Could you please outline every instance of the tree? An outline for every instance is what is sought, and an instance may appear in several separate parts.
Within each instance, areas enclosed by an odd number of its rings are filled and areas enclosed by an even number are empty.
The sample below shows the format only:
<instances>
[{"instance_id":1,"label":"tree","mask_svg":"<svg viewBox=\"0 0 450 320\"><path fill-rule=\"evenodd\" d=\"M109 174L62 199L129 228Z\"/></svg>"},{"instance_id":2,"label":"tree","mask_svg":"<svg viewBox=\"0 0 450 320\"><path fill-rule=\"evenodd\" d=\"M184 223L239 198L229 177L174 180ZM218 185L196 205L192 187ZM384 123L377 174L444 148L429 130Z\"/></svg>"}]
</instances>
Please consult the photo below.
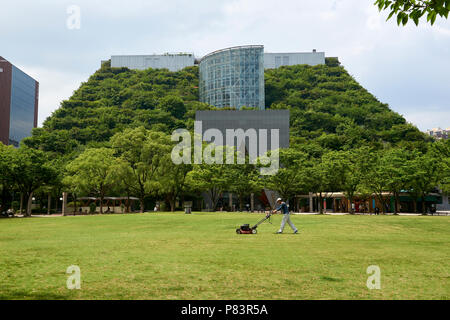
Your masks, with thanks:
<instances>
[{"instance_id":1,"label":"tree","mask_svg":"<svg viewBox=\"0 0 450 320\"><path fill-rule=\"evenodd\" d=\"M144 200L146 196L157 192L158 186L158 180L159 168L164 161L168 161L166 155L170 154L172 144L169 137L162 132L150 131L142 127L132 129L127 129L123 132L117 134L111 138L111 143L120 158L127 162L131 169L132 179L123 180L128 190L140 198L140 212L144 213Z\"/></svg>"},{"instance_id":2,"label":"tree","mask_svg":"<svg viewBox=\"0 0 450 320\"><path fill-rule=\"evenodd\" d=\"M406 150L396 148L383 150L373 153L371 160L367 167L367 171L364 176L363 181L360 187L362 193L374 193L376 197L382 205L382 209L383 213L386 213L386 207L392 195L395 197L394 213L397 214L398 211L399 197L401 190L405 190L409 184L411 178L410 173L407 169L408 154Z\"/></svg>"},{"instance_id":3,"label":"tree","mask_svg":"<svg viewBox=\"0 0 450 320\"><path fill-rule=\"evenodd\" d=\"M391 11L387 19L388 20L395 15L397 16L397 24L406 25L411 18L417 26L419 23L419 19L426 14L428 22L433 25L438 15L447 19L450 9L450 0L377 0L374 4L378 6L379 11L386 10Z\"/></svg>"},{"instance_id":4,"label":"tree","mask_svg":"<svg viewBox=\"0 0 450 320\"><path fill-rule=\"evenodd\" d=\"M160 105L161 109L169 113L174 117L180 119L184 118L183 117L186 112L186 108L183 101L180 97L170 95L165 97L160 101Z\"/></svg>"},{"instance_id":5,"label":"tree","mask_svg":"<svg viewBox=\"0 0 450 320\"><path fill-rule=\"evenodd\" d=\"M6 146L0 142L0 183L1 197L0 212L6 211L9 203L11 192L13 188L12 174L11 170L12 158L13 153L14 154L15 150L13 146Z\"/></svg>"},{"instance_id":6,"label":"tree","mask_svg":"<svg viewBox=\"0 0 450 320\"><path fill-rule=\"evenodd\" d=\"M370 157L370 148L366 147L362 147L362 148L345 151L338 151L327 153L324 157L325 163L329 166L328 170L333 172L336 180L331 187L331 189L336 190L341 189L344 193L347 199L352 203L355 195L366 171L368 170L368 157ZM348 212L353 213L350 206L347 207Z\"/></svg>"},{"instance_id":7,"label":"tree","mask_svg":"<svg viewBox=\"0 0 450 320\"><path fill-rule=\"evenodd\" d=\"M171 212L174 212L176 199L181 195L187 191L188 186L187 181L187 177L188 173L192 170L192 165L183 163L179 164L174 164L171 159L169 154L167 155L161 165L159 171L160 169L160 193L165 195L169 203L171 208Z\"/></svg>"},{"instance_id":8,"label":"tree","mask_svg":"<svg viewBox=\"0 0 450 320\"><path fill-rule=\"evenodd\" d=\"M19 149L10 150L10 180L24 196L27 201L26 211L25 216L31 216L31 209L33 193L42 186L55 184L58 176L56 170L52 167L47 154L42 151L29 148L25 146L21 146Z\"/></svg>"},{"instance_id":9,"label":"tree","mask_svg":"<svg viewBox=\"0 0 450 320\"><path fill-rule=\"evenodd\" d=\"M340 191L343 187L343 180L345 169L345 167L342 161L342 155L334 152L329 152L324 154L319 158L314 158L308 159L300 170L301 180L305 185L305 189L311 192L319 194L318 195L319 214L323 214L323 192L332 192Z\"/></svg>"},{"instance_id":10,"label":"tree","mask_svg":"<svg viewBox=\"0 0 450 320\"><path fill-rule=\"evenodd\" d=\"M303 190L305 180L301 178L302 168L304 170L305 154L293 148L279 149L279 157L280 167L276 173L276 174L263 177L263 184L265 188L275 191L284 199L288 200L293 198L297 193Z\"/></svg>"},{"instance_id":11,"label":"tree","mask_svg":"<svg viewBox=\"0 0 450 320\"><path fill-rule=\"evenodd\" d=\"M189 172L187 177L189 186L193 189L200 192L206 192L212 204L211 210L214 211L223 192L229 190L232 183L232 169L233 165L227 164L225 160L226 150L229 147L223 147L215 146L214 142L203 146L203 149L210 148L212 157L220 157L220 153L222 153L223 159L222 163L211 163L193 164L193 170Z\"/></svg>"},{"instance_id":12,"label":"tree","mask_svg":"<svg viewBox=\"0 0 450 320\"><path fill-rule=\"evenodd\" d=\"M100 199L100 213L103 214L103 202L107 192L111 191L117 184L119 180L120 167L124 165L124 163L114 157L114 149L104 148L91 148L87 149L66 166L67 174L64 179L64 183L70 186L75 190L89 194L93 194Z\"/></svg>"},{"instance_id":13,"label":"tree","mask_svg":"<svg viewBox=\"0 0 450 320\"><path fill-rule=\"evenodd\" d=\"M232 183L229 191L233 192L237 194L239 198L239 203L240 209L242 212L244 205L243 201L245 197L249 196L250 194L261 190L262 186L261 180L259 176L259 172L257 166L256 166L247 162L244 164L237 164L233 165L230 172Z\"/></svg>"},{"instance_id":14,"label":"tree","mask_svg":"<svg viewBox=\"0 0 450 320\"><path fill-rule=\"evenodd\" d=\"M412 172L409 166L410 154L407 150L399 148L393 148L385 151L383 155L383 164L385 169L385 173L389 180L386 192L389 191L393 194L395 202L394 203L394 214L398 214L399 210L400 194L402 190L406 190L412 178Z\"/></svg>"},{"instance_id":15,"label":"tree","mask_svg":"<svg viewBox=\"0 0 450 320\"><path fill-rule=\"evenodd\" d=\"M443 140L435 142L433 146L432 152L435 157L442 165L442 171L441 175L439 179L439 186L441 190L442 190L444 194L450 194L450 141L449 139Z\"/></svg>"},{"instance_id":16,"label":"tree","mask_svg":"<svg viewBox=\"0 0 450 320\"><path fill-rule=\"evenodd\" d=\"M437 147L433 145L426 154L416 153L414 158L408 163L408 168L411 172L410 193L415 201L415 208L417 209L418 198L422 200L422 213L426 214L425 198L427 194L435 189L445 174L445 160L439 156L441 156Z\"/></svg>"}]
</instances>

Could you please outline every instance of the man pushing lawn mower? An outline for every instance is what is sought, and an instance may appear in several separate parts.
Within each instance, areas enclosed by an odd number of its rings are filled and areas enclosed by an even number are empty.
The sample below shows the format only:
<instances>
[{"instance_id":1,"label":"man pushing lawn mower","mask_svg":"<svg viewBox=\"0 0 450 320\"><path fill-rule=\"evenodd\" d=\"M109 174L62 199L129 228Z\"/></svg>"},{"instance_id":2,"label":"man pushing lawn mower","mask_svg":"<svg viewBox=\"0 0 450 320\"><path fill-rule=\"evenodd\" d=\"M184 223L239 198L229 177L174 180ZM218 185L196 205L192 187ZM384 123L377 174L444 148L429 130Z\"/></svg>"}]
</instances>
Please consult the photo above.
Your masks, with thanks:
<instances>
[{"instance_id":1,"label":"man pushing lawn mower","mask_svg":"<svg viewBox=\"0 0 450 320\"><path fill-rule=\"evenodd\" d=\"M298 230L295 226L290 219L290 215L288 207L284 201L283 203L281 198L278 198L276 202L276 206L272 213L277 213L275 212L280 211L283 215L283 216L280 228L277 234L281 234L283 232L286 222L288 223L290 227L294 230L294 234L298 234Z\"/></svg>"},{"instance_id":2,"label":"man pushing lawn mower","mask_svg":"<svg viewBox=\"0 0 450 320\"><path fill-rule=\"evenodd\" d=\"M280 234L283 232L286 221L294 231L294 234L298 233L298 229L295 226L290 219L290 215L289 210L285 202L282 202L282 198L278 198L275 209L270 212L261 220L253 226L248 225L250 224L245 224L236 229L237 234L257 234L257 227L265 221L270 221L270 216L275 213L280 210L282 214L283 212L283 217L280 229L276 234Z\"/></svg>"}]
</instances>

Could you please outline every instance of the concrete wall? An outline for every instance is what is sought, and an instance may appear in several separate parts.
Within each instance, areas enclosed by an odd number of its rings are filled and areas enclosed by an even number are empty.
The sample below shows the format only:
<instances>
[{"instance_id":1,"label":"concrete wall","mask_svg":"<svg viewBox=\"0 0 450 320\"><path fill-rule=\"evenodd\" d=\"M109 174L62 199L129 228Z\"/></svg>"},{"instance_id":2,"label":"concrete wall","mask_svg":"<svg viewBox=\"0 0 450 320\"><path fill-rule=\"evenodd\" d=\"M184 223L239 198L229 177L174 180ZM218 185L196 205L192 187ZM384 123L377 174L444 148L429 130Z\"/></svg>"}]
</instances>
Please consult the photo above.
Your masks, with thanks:
<instances>
[{"instance_id":1,"label":"concrete wall","mask_svg":"<svg viewBox=\"0 0 450 320\"><path fill-rule=\"evenodd\" d=\"M268 129L267 146L268 150L271 150L270 131L272 129L279 129L279 148L289 148L289 121L290 117L289 110L219 110L217 111L196 111L196 121L202 121L202 135L207 129L214 128L220 130L224 138L224 142L225 144L226 129L243 129L244 131L252 128L258 132L259 129ZM248 141L246 141L247 151L248 149ZM258 154L259 152L259 145L258 147Z\"/></svg>"},{"instance_id":2,"label":"concrete wall","mask_svg":"<svg viewBox=\"0 0 450 320\"><path fill-rule=\"evenodd\" d=\"M325 52L307 52L303 53L264 53L264 69L271 69L276 68L287 65L294 65L305 64L313 66L321 64L325 64Z\"/></svg>"},{"instance_id":3,"label":"concrete wall","mask_svg":"<svg viewBox=\"0 0 450 320\"><path fill-rule=\"evenodd\" d=\"M163 55L121 55L111 56L111 67L126 67L130 69L134 69L143 70L150 68L159 69L166 68L172 71L177 71L181 70L186 67L194 65L195 59L194 54L167 54Z\"/></svg>"}]
</instances>

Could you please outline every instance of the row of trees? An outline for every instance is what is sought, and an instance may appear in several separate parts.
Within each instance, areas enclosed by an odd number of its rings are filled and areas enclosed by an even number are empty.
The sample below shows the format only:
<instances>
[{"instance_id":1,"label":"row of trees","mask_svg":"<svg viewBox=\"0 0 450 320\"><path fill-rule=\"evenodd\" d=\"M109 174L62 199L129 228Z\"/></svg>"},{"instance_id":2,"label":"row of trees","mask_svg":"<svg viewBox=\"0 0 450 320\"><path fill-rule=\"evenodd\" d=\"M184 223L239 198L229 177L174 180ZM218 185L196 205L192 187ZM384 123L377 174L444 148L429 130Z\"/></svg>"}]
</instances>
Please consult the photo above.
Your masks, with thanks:
<instances>
[{"instance_id":1,"label":"row of trees","mask_svg":"<svg viewBox=\"0 0 450 320\"><path fill-rule=\"evenodd\" d=\"M144 201L147 196L161 197L169 203L171 210L175 210L175 201L185 196L204 192L209 196L214 210L223 192L228 191L239 195L241 210L245 197L264 188L276 191L285 199L294 199L296 195L312 192L319 194L319 206L322 205L322 193L343 191L351 202L355 196L368 197L375 195L384 210L386 202L391 196L395 197L395 213L398 209L400 193L407 192L414 200L416 211L418 202L438 186L445 192L450 192L450 142L437 142L431 145L426 153L400 148L374 149L368 146L347 150L305 150L297 145L279 151L281 167L274 176L260 176L259 165L245 164L184 164L174 164L171 158L175 143L166 133L139 128L127 129L111 138L107 147L87 148L72 160L62 163L50 158L47 153L24 146L17 149L0 145L0 158L2 201L3 212L9 195L12 189L24 195L27 205L26 215L31 215L31 199L36 191L50 192L55 189L69 191L74 197L90 195L100 198L100 213L105 196L115 194L139 197L141 213L145 210Z\"/></svg>"},{"instance_id":2,"label":"row of trees","mask_svg":"<svg viewBox=\"0 0 450 320\"><path fill-rule=\"evenodd\" d=\"M280 161L284 165L275 176L268 177L265 185L281 194L284 198L291 199L297 194L312 192L319 194L319 207L322 202L322 193L343 191L347 198L352 202L356 194L361 198L367 198L374 195L382 205L381 209L385 212L386 204L392 195L395 199L395 214L399 209L400 193L407 192L414 201L414 207L416 212L418 201L423 201L428 193L433 191L438 187L446 193L450 192L450 141L440 141L431 145L426 153L404 148L398 148L374 149L367 146L355 149L336 151L329 151L316 158L312 157L307 153L300 151L295 147L280 151ZM423 213L426 206L422 206Z\"/></svg>"},{"instance_id":3,"label":"row of trees","mask_svg":"<svg viewBox=\"0 0 450 320\"><path fill-rule=\"evenodd\" d=\"M140 212L145 212L145 198L150 196L163 198L174 212L176 200L185 195L193 195L197 197L202 192L207 192L215 208L220 196L225 190L239 193L242 208L244 197L262 187L258 182L257 168L253 165L212 165L174 164L171 158L172 150L176 143L165 132L148 130L143 127L127 129L111 138L107 146L87 148L71 159L51 158L52 153L38 150L23 145L18 149L1 145L0 156L2 199L2 212L10 205L9 199L12 192L23 194L28 201L26 215L31 215L31 199L35 193L41 194L64 190L69 192L73 197L76 212L77 196L93 196L100 199L100 212L103 213L104 198L108 195L124 195L138 197L140 204Z\"/></svg>"},{"instance_id":4,"label":"row of trees","mask_svg":"<svg viewBox=\"0 0 450 320\"><path fill-rule=\"evenodd\" d=\"M66 172L63 182L73 194L90 194L100 198L101 202L108 193L124 193L130 196L138 196L140 203L140 212L145 212L144 201L146 197L153 196L162 198L169 203L171 211L175 211L175 201L186 195L198 195L202 192L206 192L215 208L221 194L225 191L237 192L241 200L241 209L245 196L260 189L262 186L259 182L257 167L253 165L203 164L195 164L185 163L175 164L172 160L172 151L177 142L171 140L171 137L163 132L148 130L143 127L128 129L113 136L110 141L110 147L94 148L87 149L66 166Z\"/></svg>"}]
</instances>

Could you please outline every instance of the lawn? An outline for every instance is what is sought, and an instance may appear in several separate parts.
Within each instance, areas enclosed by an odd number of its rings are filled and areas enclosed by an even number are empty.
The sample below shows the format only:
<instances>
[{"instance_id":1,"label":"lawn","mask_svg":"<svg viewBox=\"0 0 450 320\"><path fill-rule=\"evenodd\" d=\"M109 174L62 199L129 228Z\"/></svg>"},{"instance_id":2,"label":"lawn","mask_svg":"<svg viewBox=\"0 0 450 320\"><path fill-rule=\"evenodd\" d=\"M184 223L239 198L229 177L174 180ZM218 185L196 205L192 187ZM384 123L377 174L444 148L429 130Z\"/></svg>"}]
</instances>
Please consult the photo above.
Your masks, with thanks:
<instances>
[{"instance_id":1,"label":"lawn","mask_svg":"<svg viewBox=\"0 0 450 320\"><path fill-rule=\"evenodd\" d=\"M300 229L300 234L294 235L288 225L283 235L274 234L281 220L281 215L273 216L273 225L266 223L260 226L257 235L237 235L234 230L239 224L257 222L264 215L241 213L196 213L189 215L181 213L147 213L143 214L34 218L0 219L0 299L450 299L450 217L358 216L293 216L293 221ZM75 264L81 268L81 290L66 289L66 268ZM369 290L366 285L368 275L365 270L371 265L378 265L381 271L381 290Z\"/></svg>"}]
</instances>

